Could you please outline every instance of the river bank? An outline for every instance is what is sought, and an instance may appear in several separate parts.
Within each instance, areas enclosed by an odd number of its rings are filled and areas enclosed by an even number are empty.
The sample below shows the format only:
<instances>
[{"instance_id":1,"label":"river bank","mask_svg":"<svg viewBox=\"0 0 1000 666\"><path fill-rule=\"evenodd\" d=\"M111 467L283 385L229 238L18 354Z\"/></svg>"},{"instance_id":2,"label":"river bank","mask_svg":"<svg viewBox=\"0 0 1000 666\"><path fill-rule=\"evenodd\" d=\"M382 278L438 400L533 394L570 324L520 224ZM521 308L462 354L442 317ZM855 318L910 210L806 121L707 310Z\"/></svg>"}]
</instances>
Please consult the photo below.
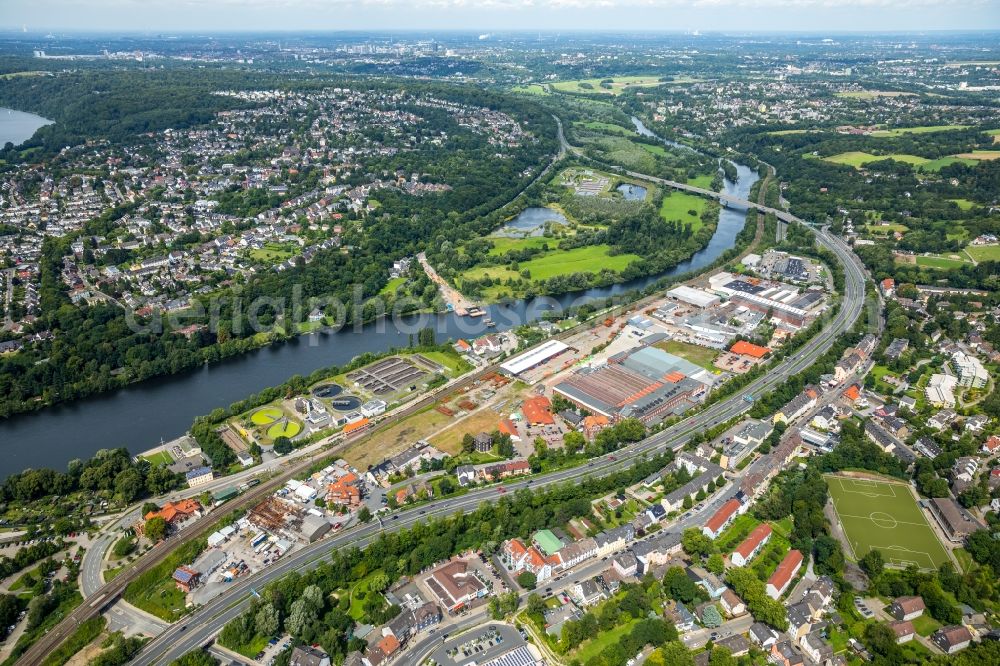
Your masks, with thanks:
<instances>
[{"instance_id":1,"label":"river bank","mask_svg":"<svg viewBox=\"0 0 1000 666\"><path fill-rule=\"evenodd\" d=\"M478 320L451 313L409 315L392 320L384 319L334 332L320 332L298 337L180 374L157 378L108 393L13 417L0 424L0 478L27 468L49 467L63 470L71 459L91 457L98 449L124 446L134 453L184 434L196 417L283 382L295 374L307 375L317 368L345 364L355 357L366 352L377 353L408 346L411 337L427 326L434 328L438 340L475 337L491 330L506 330L535 320L550 312L604 300L631 291L644 289L660 280L704 270L735 244L746 219L744 211L722 208L714 235L705 247L667 272L626 282L578 292L485 306L486 316ZM745 199L758 176L751 168L737 164L738 182L724 181L724 192ZM485 318L492 319L496 328L487 328Z\"/></svg>"},{"instance_id":2,"label":"river bank","mask_svg":"<svg viewBox=\"0 0 1000 666\"><path fill-rule=\"evenodd\" d=\"M7 108L0 107L0 148L9 142L16 146L20 145L32 137L38 129L55 122L37 115Z\"/></svg>"}]
</instances>

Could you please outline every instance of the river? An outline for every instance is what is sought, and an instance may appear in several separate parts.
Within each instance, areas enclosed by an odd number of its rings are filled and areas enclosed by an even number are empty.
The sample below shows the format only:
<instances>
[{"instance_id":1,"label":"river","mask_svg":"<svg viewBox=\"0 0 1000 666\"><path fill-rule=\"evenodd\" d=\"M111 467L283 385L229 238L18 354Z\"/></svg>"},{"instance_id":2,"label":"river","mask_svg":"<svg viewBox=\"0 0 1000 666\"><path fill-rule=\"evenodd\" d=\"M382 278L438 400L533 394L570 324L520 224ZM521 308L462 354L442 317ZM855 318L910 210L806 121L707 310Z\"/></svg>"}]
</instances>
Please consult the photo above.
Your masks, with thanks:
<instances>
[{"instance_id":1,"label":"river","mask_svg":"<svg viewBox=\"0 0 1000 666\"><path fill-rule=\"evenodd\" d=\"M344 364L359 354L406 346L422 326L434 326L439 340L475 336L488 330L482 320L466 319L451 313L405 317L396 325L384 320L356 329L352 327L335 333L304 336L185 373L153 379L124 389L17 416L0 423L0 479L27 468L49 467L63 470L71 459L91 457L98 449L125 446L134 454L183 434L197 416L228 405L266 387L279 384L296 374L306 375L321 367ZM538 317L554 308L576 305L647 286L660 278L699 270L715 261L724 251L734 246L736 237L744 226L746 214L742 211L722 208L716 232L706 247L668 272L607 287L485 308L501 331ZM751 168L737 164L738 182L724 181L725 192L745 199L758 176Z\"/></svg>"},{"instance_id":2,"label":"river","mask_svg":"<svg viewBox=\"0 0 1000 666\"><path fill-rule=\"evenodd\" d=\"M8 142L18 145L30 139L39 128L54 122L37 115L0 107L0 146L4 146Z\"/></svg>"}]
</instances>

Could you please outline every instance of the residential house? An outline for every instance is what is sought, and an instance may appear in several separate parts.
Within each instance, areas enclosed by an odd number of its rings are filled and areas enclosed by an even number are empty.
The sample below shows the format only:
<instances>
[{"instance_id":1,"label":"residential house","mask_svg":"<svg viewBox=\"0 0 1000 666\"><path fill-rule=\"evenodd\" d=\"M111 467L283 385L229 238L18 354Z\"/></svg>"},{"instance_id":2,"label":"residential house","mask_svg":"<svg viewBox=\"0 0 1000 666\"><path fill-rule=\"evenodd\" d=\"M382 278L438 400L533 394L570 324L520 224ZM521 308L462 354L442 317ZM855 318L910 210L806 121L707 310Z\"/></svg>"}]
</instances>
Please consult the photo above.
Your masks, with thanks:
<instances>
[{"instance_id":1,"label":"residential house","mask_svg":"<svg viewBox=\"0 0 1000 666\"><path fill-rule=\"evenodd\" d=\"M676 532L665 532L653 538L641 541L634 544L631 549L638 563L638 575L646 574L652 567L666 564L672 556L681 552L681 534Z\"/></svg>"},{"instance_id":2,"label":"residential house","mask_svg":"<svg viewBox=\"0 0 1000 666\"><path fill-rule=\"evenodd\" d=\"M777 666L800 666L805 663L802 655L796 651L790 641L786 641L777 642L771 645L771 651L768 657L769 661Z\"/></svg>"},{"instance_id":3,"label":"residential house","mask_svg":"<svg viewBox=\"0 0 1000 666\"><path fill-rule=\"evenodd\" d=\"M635 537L635 531L631 524L627 523L618 527L603 531L594 537L597 544L597 556L602 557L616 551L622 550L625 546L633 541Z\"/></svg>"},{"instance_id":4,"label":"residential house","mask_svg":"<svg viewBox=\"0 0 1000 666\"><path fill-rule=\"evenodd\" d=\"M934 632L931 636L931 641L946 654L953 654L967 647L972 640L971 632L966 627L959 625L943 627Z\"/></svg>"},{"instance_id":5,"label":"residential house","mask_svg":"<svg viewBox=\"0 0 1000 666\"><path fill-rule=\"evenodd\" d=\"M913 449L918 453L928 458L935 459L942 451L935 441L927 437L920 437L913 446Z\"/></svg>"},{"instance_id":6,"label":"residential house","mask_svg":"<svg viewBox=\"0 0 1000 666\"><path fill-rule=\"evenodd\" d=\"M767 625L761 622L754 622L750 627L748 632L751 642L763 650L768 651L771 646L777 643L779 636L777 632Z\"/></svg>"},{"instance_id":7,"label":"residential house","mask_svg":"<svg viewBox=\"0 0 1000 666\"><path fill-rule=\"evenodd\" d=\"M533 545L528 547L519 539L514 538L505 543L501 553L501 557L504 564L509 570L515 573L526 570L533 574L538 582L542 582L551 578L553 567L549 560Z\"/></svg>"},{"instance_id":8,"label":"residential house","mask_svg":"<svg viewBox=\"0 0 1000 666\"><path fill-rule=\"evenodd\" d=\"M750 420L746 422L738 432L733 435L733 441L739 444L749 447L755 447L764 442L773 431L773 425L765 421Z\"/></svg>"},{"instance_id":9,"label":"residential house","mask_svg":"<svg viewBox=\"0 0 1000 666\"><path fill-rule=\"evenodd\" d=\"M943 409L930 417L927 422L928 426L936 430L940 430L951 424L957 417L957 413L951 409Z\"/></svg>"},{"instance_id":10,"label":"residential house","mask_svg":"<svg viewBox=\"0 0 1000 666\"><path fill-rule=\"evenodd\" d=\"M493 444L493 439L491 434L483 432L474 436L474 448L476 452L484 453L488 453L492 450Z\"/></svg>"},{"instance_id":11,"label":"residential house","mask_svg":"<svg viewBox=\"0 0 1000 666\"><path fill-rule=\"evenodd\" d=\"M800 639L799 644L804 655L814 663L821 664L828 658L833 656L833 650L831 646L825 642L818 632L814 632L806 635Z\"/></svg>"},{"instance_id":12,"label":"residential house","mask_svg":"<svg viewBox=\"0 0 1000 666\"><path fill-rule=\"evenodd\" d=\"M455 472L459 485L464 487L476 482L478 475L477 469L471 465L461 465L455 468Z\"/></svg>"},{"instance_id":13,"label":"residential house","mask_svg":"<svg viewBox=\"0 0 1000 666\"><path fill-rule=\"evenodd\" d=\"M293 649L288 662L289 666L331 666L331 661L329 656L321 649L313 646L304 645L302 646L297 646Z\"/></svg>"},{"instance_id":14,"label":"residential house","mask_svg":"<svg viewBox=\"0 0 1000 666\"><path fill-rule=\"evenodd\" d=\"M815 388L808 387L797 395L790 401L776 412L771 421L776 424L779 422L791 423L803 415L811 409L817 404L818 393Z\"/></svg>"},{"instance_id":15,"label":"residential house","mask_svg":"<svg viewBox=\"0 0 1000 666\"><path fill-rule=\"evenodd\" d=\"M905 338L895 338L887 347L885 351L886 357L892 360L898 359L908 348L909 340Z\"/></svg>"},{"instance_id":16,"label":"residential house","mask_svg":"<svg viewBox=\"0 0 1000 666\"><path fill-rule=\"evenodd\" d=\"M631 552L625 552L618 555L613 559L612 564L615 571L623 578L636 575L639 565L636 556Z\"/></svg>"},{"instance_id":17,"label":"residential house","mask_svg":"<svg viewBox=\"0 0 1000 666\"><path fill-rule=\"evenodd\" d=\"M749 653L750 648L750 644L748 640L739 633L719 639L714 643L718 646L727 649L733 657L740 657Z\"/></svg>"},{"instance_id":18,"label":"residential house","mask_svg":"<svg viewBox=\"0 0 1000 666\"><path fill-rule=\"evenodd\" d=\"M766 586L766 593L774 599L777 599L782 596L797 573L802 565L803 559L802 553L794 549L789 551L785 557L768 580Z\"/></svg>"},{"instance_id":19,"label":"residential house","mask_svg":"<svg viewBox=\"0 0 1000 666\"><path fill-rule=\"evenodd\" d=\"M487 595L489 591L486 585L466 560L455 558L435 568L425 579L427 586L436 597L439 603L450 612L458 610L469 604L473 600Z\"/></svg>"},{"instance_id":20,"label":"residential house","mask_svg":"<svg viewBox=\"0 0 1000 666\"><path fill-rule=\"evenodd\" d=\"M915 629L911 621L905 620L898 620L889 624L889 628L893 631L897 645L908 642L914 638L916 634Z\"/></svg>"},{"instance_id":21,"label":"residential house","mask_svg":"<svg viewBox=\"0 0 1000 666\"><path fill-rule=\"evenodd\" d=\"M211 483L214 477L213 472L211 467L203 466L191 470L186 473L185 477L189 488L192 488Z\"/></svg>"},{"instance_id":22,"label":"residential house","mask_svg":"<svg viewBox=\"0 0 1000 666\"><path fill-rule=\"evenodd\" d=\"M729 500L723 504L707 522L702 529L703 534L713 539L717 538L735 519L739 514L743 512L743 507L740 501L734 498Z\"/></svg>"},{"instance_id":23,"label":"residential house","mask_svg":"<svg viewBox=\"0 0 1000 666\"><path fill-rule=\"evenodd\" d=\"M440 623L442 619L441 609L435 604L431 602L427 602L416 609L413 613L413 621L416 631L420 631Z\"/></svg>"},{"instance_id":24,"label":"residential house","mask_svg":"<svg viewBox=\"0 0 1000 666\"><path fill-rule=\"evenodd\" d=\"M707 591L711 599L719 599L727 588L726 586L718 577L701 567L696 566L686 567L685 572L694 583Z\"/></svg>"},{"instance_id":25,"label":"residential house","mask_svg":"<svg viewBox=\"0 0 1000 666\"><path fill-rule=\"evenodd\" d=\"M789 626L788 633L794 640L800 639L811 631L813 623L813 619L811 610L806 602L800 602L787 607L787 614Z\"/></svg>"},{"instance_id":26,"label":"residential house","mask_svg":"<svg viewBox=\"0 0 1000 666\"><path fill-rule=\"evenodd\" d=\"M387 634L374 644L369 646L364 658L364 663L368 666L378 666L391 660L396 653L402 648L397 638L391 634Z\"/></svg>"},{"instance_id":27,"label":"residential house","mask_svg":"<svg viewBox=\"0 0 1000 666\"><path fill-rule=\"evenodd\" d=\"M737 547L730 555L730 560L734 566L743 567L758 554L768 542L772 533L772 528L767 523L761 523L754 528L750 533Z\"/></svg>"},{"instance_id":28,"label":"residential house","mask_svg":"<svg viewBox=\"0 0 1000 666\"><path fill-rule=\"evenodd\" d=\"M173 572L172 577L177 587L188 594L200 581L201 573L192 568L185 566L180 566Z\"/></svg>"},{"instance_id":29,"label":"residential house","mask_svg":"<svg viewBox=\"0 0 1000 666\"><path fill-rule=\"evenodd\" d=\"M581 606L588 606L596 604L605 598L604 592L598 584L592 579L586 579L574 585L572 589L572 598Z\"/></svg>"},{"instance_id":30,"label":"residential house","mask_svg":"<svg viewBox=\"0 0 1000 666\"><path fill-rule=\"evenodd\" d=\"M664 604L664 614L666 618L674 624L678 632L684 633L693 630L696 624L696 621L694 616L683 603L670 600Z\"/></svg>"},{"instance_id":31,"label":"residential house","mask_svg":"<svg viewBox=\"0 0 1000 666\"><path fill-rule=\"evenodd\" d=\"M731 589L726 588L723 592L720 598L720 603L723 609L729 617L736 617L744 615L747 611L746 605Z\"/></svg>"},{"instance_id":32,"label":"residential house","mask_svg":"<svg viewBox=\"0 0 1000 666\"><path fill-rule=\"evenodd\" d=\"M896 598L890 605L887 610L896 620L904 621L909 621L921 616L926 608L922 597L918 596L906 596Z\"/></svg>"}]
</instances>

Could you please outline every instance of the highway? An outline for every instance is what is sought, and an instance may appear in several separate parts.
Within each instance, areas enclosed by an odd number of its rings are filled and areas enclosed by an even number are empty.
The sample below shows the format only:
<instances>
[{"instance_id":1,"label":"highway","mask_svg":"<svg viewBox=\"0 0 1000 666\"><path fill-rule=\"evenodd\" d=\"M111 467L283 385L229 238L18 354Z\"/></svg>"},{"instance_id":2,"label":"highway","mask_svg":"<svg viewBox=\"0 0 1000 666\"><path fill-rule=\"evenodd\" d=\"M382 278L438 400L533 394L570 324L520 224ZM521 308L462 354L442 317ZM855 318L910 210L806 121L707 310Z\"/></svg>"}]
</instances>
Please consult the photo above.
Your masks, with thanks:
<instances>
[{"instance_id":1,"label":"highway","mask_svg":"<svg viewBox=\"0 0 1000 666\"><path fill-rule=\"evenodd\" d=\"M809 366L833 344L839 336L851 328L861 312L864 299L864 275L860 262L844 243L823 229L816 229L817 240L833 252L845 267L845 290L840 310L815 337L776 365L742 392L713 404L689 418L615 454L591 461L586 467L570 469L506 485L510 489L548 485L576 479L582 474L603 475L628 467L636 456L681 447L694 434L730 420L751 408L741 394L763 395ZM233 584L227 593L208 603L152 640L134 662L138 664L168 663L188 651L210 642L226 622L244 610L250 603L250 587L259 588L291 571L307 568L333 550L348 545L360 547L366 546L381 529L377 523L362 525L306 547L265 570ZM86 601L24 654L18 663L29 664L38 663L72 633L79 624L100 612L118 597L130 581L163 559L176 546L177 538L157 545L135 565L110 582L94 589L100 571L87 562L81 575L83 587L94 592ZM494 501L500 496L494 487L394 514L386 521L385 530L399 530L432 516L442 516L474 508L482 501ZM309 456L229 504L227 510L258 501L311 464L316 456ZM640 174L625 172L632 176L719 199L719 193ZM780 215L789 221L804 222L789 214L743 200L729 198L726 202ZM490 367L470 374L448 385L447 390L452 391L473 381L494 368ZM436 392L413 402L395 416L404 416L438 398ZM184 532L187 539L213 528L214 520L203 520ZM565 149L575 150L566 143L561 124L557 118L560 145ZM112 542L105 539L104 548Z\"/></svg>"},{"instance_id":2,"label":"highway","mask_svg":"<svg viewBox=\"0 0 1000 666\"><path fill-rule=\"evenodd\" d=\"M799 349L783 359L764 376L753 382L741 393L714 403L692 417L613 454L591 461L585 467L562 470L543 476L507 484L509 490L531 487L540 487L578 479L582 475L605 475L631 465L634 459L644 454L654 454L669 448L679 449L696 433L726 422L752 407L742 397L743 393L758 395L766 394L809 366L832 346L839 337L850 329L861 314L864 301L864 274L860 262L843 242L829 234L826 229L816 229L817 240L836 255L844 266L845 286L841 308L820 332ZM292 571L302 571L311 567L333 550L347 546L366 547L383 529L377 522L358 526L336 536L305 547L267 569L234 583L227 593L208 603L149 642L133 663L139 665L166 664L191 650L208 644L227 622L245 610L251 602L251 588L259 589ZM472 509L484 501L495 501L502 496L495 487L472 491L465 495L393 514L385 522L385 531L404 529L431 517L441 517ZM692 515L691 524L701 516Z\"/></svg>"}]
</instances>

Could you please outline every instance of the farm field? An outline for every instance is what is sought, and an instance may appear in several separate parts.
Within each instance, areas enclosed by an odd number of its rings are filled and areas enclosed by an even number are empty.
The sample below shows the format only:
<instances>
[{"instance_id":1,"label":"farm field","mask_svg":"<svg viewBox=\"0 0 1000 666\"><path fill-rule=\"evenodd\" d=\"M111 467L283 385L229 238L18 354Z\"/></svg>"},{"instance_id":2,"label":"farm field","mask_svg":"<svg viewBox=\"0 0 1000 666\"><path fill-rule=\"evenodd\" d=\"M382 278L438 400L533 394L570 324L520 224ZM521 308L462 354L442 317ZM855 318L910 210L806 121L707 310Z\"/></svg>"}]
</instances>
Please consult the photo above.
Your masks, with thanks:
<instances>
[{"instance_id":1,"label":"farm field","mask_svg":"<svg viewBox=\"0 0 1000 666\"><path fill-rule=\"evenodd\" d=\"M822 158L824 161L851 166L858 169L869 163L888 159L909 164L925 171L936 171L946 166L956 163L963 163L970 166L975 164L977 160L966 156L948 156L931 160L920 156L904 154L875 155L870 153L859 151L850 151Z\"/></svg>"},{"instance_id":2,"label":"farm field","mask_svg":"<svg viewBox=\"0 0 1000 666\"><path fill-rule=\"evenodd\" d=\"M916 256L916 264L919 266L942 269L947 269L958 268L971 263L958 254L950 254L947 256Z\"/></svg>"},{"instance_id":3,"label":"farm field","mask_svg":"<svg viewBox=\"0 0 1000 666\"><path fill-rule=\"evenodd\" d=\"M965 252L978 262L987 261L1000 261L1000 245L970 245L965 248Z\"/></svg>"},{"instance_id":4,"label":"farm field","mask_svg":"<svg viewBox=\"0 0 1000 666\"><path fill-rule=\"evenodd\" d=\"M845 98L856 99L875 99L881 97L891 97L912 96L916 93L912 93L897 91L845 91L836 93L836 96Z\"/></svg>"},{"instance_id":5,"label":"farm field","mask_svg":"<svg viewBox=\"0 0 1000 666\"><path fill-rule=\"evenodd\" d=\"M625 254L613 256L609 254L610 247L606 245L591 245L564 251L554 250L541 256L519 264L520 270L529 270L532 280L543 280L558 276L579 272L596 273L604 269L621 271L634 261L640 259L639 255ZM471 269L461 274L464 279L481 279L488 276L495 280L505 280L509 278L519 278L520 274L504 266L489 266Z\"/></svg>"},{"instance_id":6,"label":"farm field","mask_svg":"<svg viewBox=\"0 0 1000 666\"><path fill-rule=\"evenodd\" d=\"M626 136L635 136L636 134L634 129L610 123L595 121L587 122L575 122L574 125L589 130L621 135Z\"/></svg>"},{"instance_id":7,"label":"farm field","mask_svg":"<svg viewBox=\"0 0 1000 666\"><path fill-rule=\"evenodd\" d=\"M626 87L634 87L655 86L661 83L659 76L630 76L610 77L576 80L556 82L551 84L553 89L564 92L577 93L619 95ZM607 87L602 87L601 82L607 80L613 81ZM581 83L591 87L582 87Z\"/></svg>"},{"instance_id":8,"label":"farm field","mask_svg":"<svg viewBox=\"0 0 1000 666\"><path fill-rule=\"evenodd\" d=\"M782 136L804 134L812 132L818 132L823 130L807 129L789 129L787 130L782 130L767 132L768 135L775 136Z\"/></svg>"},{"instance_id":9,"label":"farm field","mask_svg":"<svg viewBox=\"0 0 1000 666\"><path fill-rule=\"evenodd\" d=\"M902 568L912 563L924 570L932 570L951 559L919 507L908 485L894 480L857 479L841 475L825 475L833 505L856 561L873 549L879 550L888 564Z\"/></svg>"},{"instance_id":10,"label":"farm field","mask_svg":"<svg viewBox=\"0 0 1000 666\"><path fill-rule=\"evenodd\" d=\"M558 243L560 239L541 236L533 236L522 238L515 238L503 236L491 236L487 239L495 245L487 254L495 256L503 255L512 250L521 250L539 248L547 244L553 249Z\"/></svg>"},{"instance_id":11,"label":"farm field","mask_svg":"<svg viewBox=\"0 0 1000 666\"><path fill-rule=\"evenodd\" d=\"M970 153L962 153L955 156L962 159L981 160L992 160L1000 158L1000 150L974 150Z\"/></svg>"},{"instance_id":12,"label":"farm field","mask_svg":"<svg viewBox=\"0 0 1000 666\"><path fill-rule=\"evenodd\" d=\"M968 127L967 125L936 125L934 126L922 126L902 128L896 128L885 130L879 130L872 133L873 137L896 137L908 134L918 134L948 131L964 129Z\"/></svg>"},{"instance_id":13,"label":"farm field","mask_svg":"<svg viewBox=\"0 0 1000 666\"><path fill-rule=\"evenodd\" d=\"M549 95L551 94L542 84L530 84L524 85L513 87L511 92L534 95Z\"/></svg>"},{"instance_id":14,"label":"farm field","mask_svg":"<svg viewBox=\"0 0 1000 666\"><path fill-rule=\"evenodd\" d=\"M692 231L695 232L703 226L701 215L705 210L708 204L708 200L700 196L678 191L668 191L663 198L660 210L660 217L666 220L679 220L692 225ZM693 210L694 215L690 214Z\"/></svg>"}]
</instances>

